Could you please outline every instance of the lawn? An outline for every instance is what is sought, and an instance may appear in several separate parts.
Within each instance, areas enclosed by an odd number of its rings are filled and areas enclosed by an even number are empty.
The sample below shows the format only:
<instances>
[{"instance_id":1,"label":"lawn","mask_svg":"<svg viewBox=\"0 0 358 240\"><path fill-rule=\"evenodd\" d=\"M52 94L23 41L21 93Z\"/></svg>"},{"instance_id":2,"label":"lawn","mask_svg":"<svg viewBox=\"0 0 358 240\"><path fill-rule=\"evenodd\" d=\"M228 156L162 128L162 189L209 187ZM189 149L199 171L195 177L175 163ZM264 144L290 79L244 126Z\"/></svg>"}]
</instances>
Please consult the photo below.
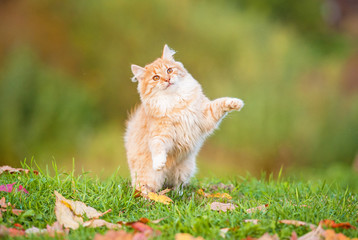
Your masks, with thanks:
<instances>
[{"instance_id":1,"label":"lawn","mask_svg":"<svg viewBox=\"0 0 358 240\"><path fill-rule=\"evenodd\" d=\"M167 205L140 197L136 197L128 179L120 177L116 174L104 180L95 179L88 173L60 172L54 164L55 175L37 168L39 175L32 172L28 173L1 173L0 178L0 185L16 182L14 189L21 185L27 190L28 194L21 191L0 192L0 198L5 197L6 201L16 205L17 209L25 210L18 216L9 211L3 212L0 218L0 225L13 228L17 222L25 229L32 227L45 228L47 224L52 224L57 220L54 212L55 202L55 190L68 199L81 201L101 212L111 209L113 210L100 218L112 223L137 221L141 218L152 220L164 219L158 223L148 222L149 227L162 233L153 239L174 239L177 233L188 233L196 237L200 236L206 239L221 239L220 230L224 228L231 228L225 235L226 239L241 239L249 237L258 238L267 232L272 235L277 234L280 239L290 239L294 230L299 238L312 230L307 226L296 226L279 223L280 220L298 220L318 225L321 220L329 219L339 223L348 222L358 228L358 195L348 188L330 180L307 181L280 177L263 177L259 179L250 176L246 177L237 176L223 180L219 179L194 179L181 195L175 191L171 191L166 195L174 201ZM72 239L93 239L96 233L104 233L108 230L104 227L96 228L87 228L81 227L76 230L71 230L68 235L59 238ZM211 210L210 206L213 201L233 203L237 206L234 210L222 212ZM205 193L227 193L233 196L231 200L207 197L198 194L198 189L203 189ZM354 229L335 228L335 232L341 232L349 238L358 237L358 231ZM43 239L51 238L46 235L28 235L27 237ZM247 209L254 208L262 205L268 206L261 210L248 212ZM130 226L123 226L124 231L133 232ZM249 219L259 219L258 223L245 222ZM218 188L218 183L223 183L227 188ZM0 237L6 239L10 236L2 236L0 231Z\"/></svg>"}]
</instances>

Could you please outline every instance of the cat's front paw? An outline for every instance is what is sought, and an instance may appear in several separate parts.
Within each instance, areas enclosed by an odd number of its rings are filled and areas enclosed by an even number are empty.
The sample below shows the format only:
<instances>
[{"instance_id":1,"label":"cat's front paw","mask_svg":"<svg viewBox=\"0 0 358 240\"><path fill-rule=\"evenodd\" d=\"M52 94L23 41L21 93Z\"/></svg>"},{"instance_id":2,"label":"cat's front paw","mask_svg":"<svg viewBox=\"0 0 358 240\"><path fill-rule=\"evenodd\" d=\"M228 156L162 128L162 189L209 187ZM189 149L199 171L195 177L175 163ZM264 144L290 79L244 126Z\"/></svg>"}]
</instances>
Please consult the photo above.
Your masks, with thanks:
<instances>
[{"instance_id":1,"label":"cat's front paw","mask_svg":"<svg viewBox=\"0 0 358 240\"><path fill-rule=\"evenodd\" d=\"M244 105L244 103L241 99L235 98L231 98L227 99L225 103L227 110L228 111L230 111L235 110L240 111Z\"/></svg>"},{"instance_id":2,"label":"cat's front paw","mask_svg":"<svg viewBox=\"0 0 358 240\"><path fill-rule=\"evenodd\" d=\"M165 167L166 163L166 156L164 154L160 154L162 155L153 156L152 161L153 159L153 168L155 171L159 171L163 169Z\"/></svg>"}]
</instances>

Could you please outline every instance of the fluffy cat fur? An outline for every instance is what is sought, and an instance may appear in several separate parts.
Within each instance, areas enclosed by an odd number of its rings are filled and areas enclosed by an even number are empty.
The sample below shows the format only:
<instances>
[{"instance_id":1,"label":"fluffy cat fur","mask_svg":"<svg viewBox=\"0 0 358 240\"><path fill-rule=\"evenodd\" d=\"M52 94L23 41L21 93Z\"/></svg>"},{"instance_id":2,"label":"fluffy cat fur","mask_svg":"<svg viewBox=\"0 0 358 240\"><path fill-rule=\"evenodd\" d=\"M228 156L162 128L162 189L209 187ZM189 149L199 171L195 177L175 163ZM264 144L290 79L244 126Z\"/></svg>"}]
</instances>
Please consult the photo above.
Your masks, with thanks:
<instances>
[{"instance_id":1,"label":"fluffy cat fur","mask_svg":"<svg viewBox=\"0 0 358 240\"><path fill-rule=\"evenodd\" d=\"M133 76L132 81L138 81L138 90L142 104L137 107L128 120L125 136L125 144L132 182L133 186L144 193L158 191L165 185L169 187L185 186L196 171L196 163L195 159L204 141L219 125L228 112L235 110L239 111L245 105L241 99L224 97L211 101L203 94L201 86L188 72L181 63L174 60L174 51L165 44L162 57L147 65L144 68L136 65L131 66Z\"/></svg>"}]
</instances>

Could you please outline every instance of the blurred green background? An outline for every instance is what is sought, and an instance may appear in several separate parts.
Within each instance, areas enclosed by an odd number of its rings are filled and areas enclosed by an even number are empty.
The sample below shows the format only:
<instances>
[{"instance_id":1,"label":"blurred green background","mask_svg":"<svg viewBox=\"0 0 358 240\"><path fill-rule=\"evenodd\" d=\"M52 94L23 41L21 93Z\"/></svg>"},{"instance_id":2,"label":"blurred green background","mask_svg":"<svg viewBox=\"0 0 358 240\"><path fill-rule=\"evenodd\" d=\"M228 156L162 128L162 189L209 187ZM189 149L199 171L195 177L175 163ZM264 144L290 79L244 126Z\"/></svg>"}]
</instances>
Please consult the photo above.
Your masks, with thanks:
<instances>
[{"instance_id":1,"label":"blurred green background","mask_svg":"<svg viewBox=\"0 0 358 240\"><path fill-rule=\"evenodd\" d=\"M198 157L199 176L227 176L249 172L254 176L264 172L277 172L282 166L287 175L301 169L315 176L315 169L328 169L333 176L336 169L358 169L358 6L355 0L265 0L179 1L165 0L143 1L108 0L104 1L84 0L73 1L15 0L1 0L0 8L0 165L19 166L24 159L35 159L40 166L50 165L53 160L62 168L71 170L73 158L77 168L103 176L111 175L119 166L122 176L129 176L126 160L123 139L127 114L139 100L135 83L131 82L130 64L134 63L143 66L160 56L165 43L177 51L176 57L201 84L207 96L212 99L224 96L240 97L246 104L241 113L232 113L223 122L220 128L205 144Z\"/></svg>"}]
</instances>

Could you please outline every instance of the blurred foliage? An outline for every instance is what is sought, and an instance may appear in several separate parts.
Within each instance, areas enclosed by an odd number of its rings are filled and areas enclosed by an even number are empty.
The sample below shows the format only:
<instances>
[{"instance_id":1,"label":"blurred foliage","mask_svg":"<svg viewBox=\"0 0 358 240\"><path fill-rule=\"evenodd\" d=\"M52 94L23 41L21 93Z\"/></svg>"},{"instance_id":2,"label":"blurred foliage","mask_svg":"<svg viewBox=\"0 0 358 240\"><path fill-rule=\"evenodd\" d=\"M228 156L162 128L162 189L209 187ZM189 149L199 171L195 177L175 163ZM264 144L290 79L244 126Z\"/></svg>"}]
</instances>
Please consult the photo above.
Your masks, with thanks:
<instances>
[{"instance_id":1,"label":"blurred foliage","mask_svg":"<svg viewBox=\"0 0 358 240\"><path fill-rule=\"evenodd\" d=\"M177 51L176 57L202 85L205 92L209 98L230 96L242 98L246 104L242 112L229 115L216 133L205 145L199 157L200 170L217 172L268 171L279 169L282 165L323 166L338 162L350 165L358 149L358 102L357 91L353 89L353 94L347 94L343 87L343 71L351 46L336 32L334 36L343 40L330 46L330 54L324 56L320 49L302 34L302 29L317 33L323 24L318 13L319 1L305 1L297 3L274 0L263 3L259 1L166 1L162 0L146 1L127 1L109 0L101 2L92 0L67 2L59 1L33 1L18 0L3 2L0 6L0 21L9 23L0 26L0 62L0 131L2 136L0 143L1 164L15 162L33 156L41 162L49 161L51 155L64 164L74 156L86 170L99 171L105 167L105 174L113 172L113 167L121 166L122 174L127 174L126 160L122 137L127 113L139 100L135 84L131 82L130 64L134 63L143 66L161 55L162 46L166 43ZM280 24L270 16L282 19Z\"/></svg>"}]
</instances>

